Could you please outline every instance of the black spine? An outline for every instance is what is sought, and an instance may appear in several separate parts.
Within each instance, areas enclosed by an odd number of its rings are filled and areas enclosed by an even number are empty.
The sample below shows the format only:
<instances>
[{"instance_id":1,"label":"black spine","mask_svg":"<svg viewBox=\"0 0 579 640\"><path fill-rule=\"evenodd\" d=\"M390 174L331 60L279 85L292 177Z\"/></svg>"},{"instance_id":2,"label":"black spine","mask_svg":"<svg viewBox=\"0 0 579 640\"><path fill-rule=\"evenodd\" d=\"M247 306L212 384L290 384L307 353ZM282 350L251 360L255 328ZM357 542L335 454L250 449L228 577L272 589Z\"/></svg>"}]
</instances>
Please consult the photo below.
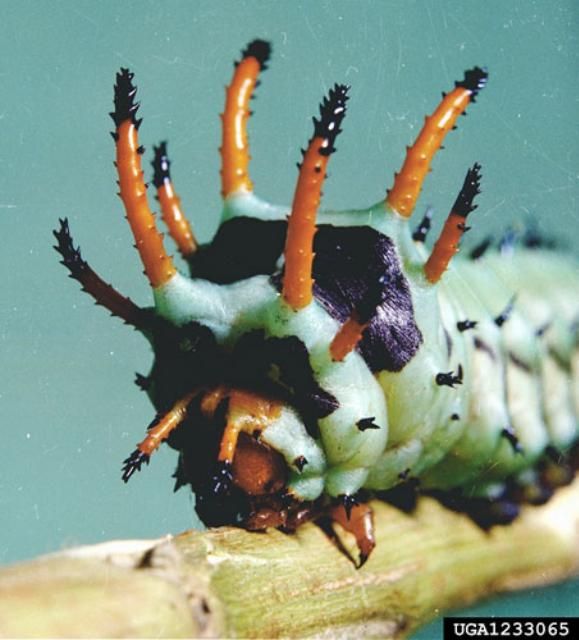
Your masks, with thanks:
<instances>
[{"instance_id":1,"label":"black spine","mask_svg":"<svg viewBox=\"0 0 579 640\"><path fill-rule=\"evenodd\" d=\"M166 181L170 181L170 161L167 154L167 141L163 141L157 146L153 146L154 158L151 164L154 170L153 183L156 188L160 188Z\"/></svg>"},{"instance_id":2,"label":"black spine","mask_svg":"<svg viewBox=\"0 0 579 640\"><path fill-rule=\"evenodd\" d=\"M476 246L472 249L469 256L471 260L477 260L483 257L487 251L491 246L493 242L492 236L488 236Z\"/></svg>"},{"instance_id":3,"label":"black spine","mask_svg":"<svg viewBox=\"0 0 579 640\"><path fill-rule=\"evenodd\" d=\"M433 212L433 208L429 206L426 210L423 218L413 234L412 237L415 242L424 242L431 227L431 224Z\"/></svg>"},{"instance_id":4,"label":"black spine","mask_svg":"<svg viewBox=\"0 0 579 640\"><path fill-rule=\"evenodd\" d=\"M516 299L516 295L511 298L511 299L505 308L494 320L495 324L499 327L502 327L506 321L510 318L514 309Z\"/></svg>"},{"instance_id":5,"label":"black spine","mask_svg":"<svg viewBox=\"0 0 579 640\"><path fill-rule=\"evenodd\" d=\"M118 128L123 121L130 120L136 127L140 126L141 120L136 117L137 111L139 107L139 103L135 101L137 89L132 80L135 75L126 68L121 68L116 77L116 82L114 88L114 111L109 114Z\"/></svg>"},{"instance_id":6,"label":"black spine","mask_svg":"<svg viewBox=\"0 0 579 640\"><path fill-rule=\"evenodd\" d=\"M480 164L475 163L472 168L468 170L462 187L452 208L452 212L460 216L465 217L478 207L473 204L474 199L480 192L481 168Z\"/></svg>"},{"instance_id":7,"label":"black spine","mask_svg":"<svg viewBox=\"0 0 579 640\"><path fill-rule=\"evenodd\" d=\"M271 54L271 44L267 41L259 39L255 39L247 45L247 46L242 52L242 57L244 58L255 57L259 63L261 71L267 70L267 62L269 61Z\"/></svg>"},{"instance_id":8,"label":"black spine","mask_svg":"<svg viewBox=\"0 0 579 640\"><path fill-rule=\"evenodd\" d=\"M488 73L486 68L476 67L466 71L463 80L455 82L455 87L461 87L471 91L471 101L473 101L478 94L486 85L488 78Z\"/></svg>"},{"instance_id":9,"label":"black spine","mask_svg":"<svg viewBox=\"0 0 579 640\"><path fill-rule=\"evenodd\" d=\"M313 117L314 127L314 137L319 137L324 139L324 143L319 150L320 154L328 156L335 151L334 143L339 133L341 132L340 125L346 113L346 103L349 98L348 94L349 89L348 85L336 84L329 92L328 96L324 98L320 106L320 115L319 119Z\"/></svg>"},{"instance_id":10,"label":"black spine","mask_svg":"<svg viewBox=\"0 0 579 640\"><path fill-rule=\"evenodd\" d=\"M59 219L60 227L58 230L54 230L53 234L57 240L57 244L54 248L63 258L61 262L69 271L71 277L77 280L82 280L82 275L88 270L88 264L82 257L80 247L74 247L73 240L70 233L68 219Z\"/></svg>"}]
</instances>

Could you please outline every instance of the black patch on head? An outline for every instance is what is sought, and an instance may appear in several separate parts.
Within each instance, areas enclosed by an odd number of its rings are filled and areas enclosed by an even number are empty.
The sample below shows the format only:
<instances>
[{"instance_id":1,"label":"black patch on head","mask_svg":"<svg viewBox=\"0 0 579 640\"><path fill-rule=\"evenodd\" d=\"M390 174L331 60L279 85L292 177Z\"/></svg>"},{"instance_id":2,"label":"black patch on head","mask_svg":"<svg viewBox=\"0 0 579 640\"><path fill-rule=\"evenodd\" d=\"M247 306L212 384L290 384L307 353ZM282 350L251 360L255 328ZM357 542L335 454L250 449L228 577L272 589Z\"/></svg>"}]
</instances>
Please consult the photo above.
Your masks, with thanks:
<instances>
[{"instance_id":1,"label":"black patch on head","mask_svg":"<svg viewBox=\"0 0 579 640\"><path fill-rule=\"evenodd\" d=\"M319 225L314 241L315 256L313 270L315 297L333 317L343 323L356 311L362 322L370 321L357 348L373 371L399 371L411 360L422 342L422 336L415 322L412 300L408 282L402 271L395 247L391 239L367 226L353 227L335 227L331 225ZM190 263L192 275L222 284L234 282L259 274L273 274L274 285L281 289L281 273L276 272L276 266L284 248L287 223L283 221L263 221L245 217L231 219L221 225L212 243L204 246L193 255Z\"/></svg>"},{"instance_id":2,"label":"black patch on head","mask_svg":"<svg viewBox=\"0 0 579 640\"><path fill-rule=\"evenodd\" d=\"M194 321L181 327L177 327L157 317L150 339L155 353L155 360L149 378L151 382L149 390L157 411L164 413L170 409L176 401L200 385L216 385L223 382L223 371L225 370L224 355L210 329Z\"/></svg>"},{"instance_id":3,"label":"black patch on head","mask_svg":"<svg viewBox=\"0 0 579 640\"><path fill-rule=\"evenodd\" d=\"M337 399L321 387L316 381L305 345L295 336L266 338L263 331L254 331L241 337L237 343L231 356L231 378L233 384L248 385L253 388L268 388L277 395L285 399L298 410L310 434L317 438L317 421L335 411L339 405Z\"/></svg>"},{"instance_id":4,"label":"black patch on head","mask_svg":"<svg viewBox=\"0 0 579 640\"><path fill-rule=\"evenodd\" d=\"M170 181L170 161L167 154L167 141L163 141L157 146L153 146L154 158L151 164L154 170L153 183L155 187L160 188L166 181Z\"/></svg>"},{"instance_id":5,"label":"black patch on head","mask_svg":"<svg viewBox=\"0 0 579 640\"><path fill-rule=\"evenodd\" d=\"M412 300L408 282L402 271L394 244L388 237L366 226L354 227L336 227L321 224L315 237L314 250L316 255L313 272L315 297L333 317L344 323L355 310L363 321L371 319L357 348L372 371L400 371L416 353L422 341L422 335L415 321Z\"/></svg>"},{"instance_id":6,"label":"black patch on head","mask_svg":"<svg viewBox=\"0 0 579 640\"><path fill-rule=\"evenodd\" d=\"M220 284L227 284L261 274L272 274L276 268L276 264L284 249L287 225L286 221L264 221L247 217L240 217L229 220L220 226L211 244L203 245L190 258L191 276L207 279Z\"/></svg>"}]
</instances>

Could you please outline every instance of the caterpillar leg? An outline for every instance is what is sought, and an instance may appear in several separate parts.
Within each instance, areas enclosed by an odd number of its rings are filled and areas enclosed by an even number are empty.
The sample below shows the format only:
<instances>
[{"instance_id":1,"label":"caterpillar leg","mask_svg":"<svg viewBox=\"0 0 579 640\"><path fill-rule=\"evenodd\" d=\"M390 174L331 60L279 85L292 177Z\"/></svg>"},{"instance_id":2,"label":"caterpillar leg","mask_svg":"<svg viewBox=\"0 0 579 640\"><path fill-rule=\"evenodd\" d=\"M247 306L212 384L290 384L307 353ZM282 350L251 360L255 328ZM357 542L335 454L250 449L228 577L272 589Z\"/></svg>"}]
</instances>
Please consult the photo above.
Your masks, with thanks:
<instances>
[{"instance_id":1,"label":"caterpillar leg","mask_svg":"<svg viewBox=\"0 0 579 640\"><path fill-rule=\"evenodd\" d=\"M413 145L408 148L405 160L401 169L395 176L394 185L387 193L385 205L402 216L407 218L411 216L419 196L422 185L430 167L433 157L440 148L445 136L455 125L457 119L463 113L470 102L474 102L477 94L485 86L488 75L486 70L476 67L466 72L463 80L455 83L455 89L448 94L443 95L443 99L433 114L427 117L420 133Z\"/></svg>"},{"instance_id":2,"label":"caterpillar leg","mask_svg":"<svg viewBox=\"0 0 579 640\"><path fill-rule=\"evenodd\" d=\"M222 121L222 145L220 149L222 164L221 172L222 188L221 192L224 199L232 195L242 193L249 193L253 191L253 185L249 176L249 164L250 158L247 131L247 122L251 113L249 107L253 92L258 85L258 75L267 68L266 64L270 57L271 47L269 43L262 40L253 40L242 53L242 59L237 63L232 81L226 90L226 100L224 112L221 117Z\"/></svg>"},{"instance_id":3,"label":"caterpillar leg","mask_svg":"<svg viewBox=\"0 0 579 640\"><path fill-rule=\"evenodd\" d=\"M347 509L344 505L339 505L332 507L330 511L330 517L333 522L339 524L346 532L350 533L355 537L359 552L359 560L357 566L359 568L364 565L376 544L375 540L374 529L373 512L371 508L368 504L361 503L354 505Z\"/></svg>"},{"instance_id":4,"label":"caterpillar leg","mask_svg":"<svg viewBox=\"0 0 579 640\"><path fill-rule=\"evenodd\" d=\"M234 476L233 469L234 460L238 446L239 438L242 432L252 435L261 433L280 413L281 409L278 403L269 400L250 392L235 390L228 391L224 388L219 388L206 396L202 403L202 410L207 414L212 415L223 400L227 400L228 404L225 427L219 447L217 470L212 479L212 492L217 496L229 493Z\"/></svg>"},{"instance_id":5,"label":"caterpillar leg","mask_svg":"<svg viewBox=\"0 0 579 640\"><path fill-rule=\"evenodd\" d=\"M70 277L76 280L81 284L83 291L87 292L95 301L99 305L107 309L111 314L120 318L126 323L140 330L144 329L147 324L147 315L144 309L140 308L127 297L123 296L110 285L100 278L82 257L79 246L75 248L69 228L68 219L60 219L60 229L52 231L58 244L54 247L63 258L61 262L69 271Z\"/></svg>"},{"instance_id":6,"label":"caterpillar leg","mask_svg":"<svg viewBox=\"0 0 579 640\"><path fill-rule=\"evenodd\" d=\"M126 483L136 471L139 471L144 463L148 464L152 454L186 418L189 405L200 392L196 390L191 392L175 403L172 409L155 422L149 429L146 438L138 444L136 449L124 462L122 473L122 479Z\"/></svg>"},{"instance_id":7,"label":"caterpillar leg","mask_svg":"<svg viewBox=\"0 0 579 640\"><path fill-rule=\"evenodd\" d=\"M160 204L162 217L168 229L171 236L176 243L182 256L186 259L196 252L198 245L190 225L181 207L181 201L174 189L170 174L170 161L167 154L167 144L164 140L157 147L153 146L154 156L152 163L154 171L153 183L157 191L157 198Z\"/></svg>"},{"instance_id":8,"label":"caterpillar leg","mask_svg":"<svg viewBox=\"0 0 579 640\"><path fill-rule=\"evenodd\" d=\"M136 88L132 82L133 74L123 67L117 75L115 87L114 100L115 109L111 116L117 128L112 134L116 144L116 166L118 174L119 194L125 207L127 217L147 276L153 288L159 287L172 279L176 272L172 259L165 250L162 236L157 230L154 216L148 205L140 155L144 152L138 141L138 129L142 121L136 117L139 104L135 102Z\"/></svg>"},{"instance_id":9,"label":"caterpillar leg","mask_svg":"<svg viewBox=\"0 0 579 640\"><path fill-rule=\"evenodd\" d=\"M316 216L321 198L321 191L326 175L326 170L330 154L335 151L334 144L337 136L340 132L340 125L345 115L348 87L344 85L336 85L320 105L320 119L314 119L314 134L304 154L300 169L289 220L284 254L285 260L285 269L282 294L284 299L292 309L297 310L309 305L313 297L313 286L312 271L314 255L313 250L313 243L316 230Z\"/></svg>"}]
</instances>

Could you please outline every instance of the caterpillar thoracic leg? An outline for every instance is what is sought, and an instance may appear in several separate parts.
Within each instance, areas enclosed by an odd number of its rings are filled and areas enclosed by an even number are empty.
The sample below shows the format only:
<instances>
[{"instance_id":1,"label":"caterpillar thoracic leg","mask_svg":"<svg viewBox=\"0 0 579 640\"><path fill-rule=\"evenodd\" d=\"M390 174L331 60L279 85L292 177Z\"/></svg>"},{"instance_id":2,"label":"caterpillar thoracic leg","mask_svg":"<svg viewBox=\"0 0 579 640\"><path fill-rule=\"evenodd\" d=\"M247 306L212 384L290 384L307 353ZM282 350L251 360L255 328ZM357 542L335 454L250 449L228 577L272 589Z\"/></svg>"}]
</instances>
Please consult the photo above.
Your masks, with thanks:
<instances>
[{"instance_id":1,"label":"caterpillar thoracic leg","mask_svg":"<svg viewBox=\"0 0 579 640\"><path fill-rule=\"evenodd\" d=\"M137 445L137 449L125 461L125 465L123 471L123 479L127 482L134 472L139 470L143 462L148 462L153 452L159 447L161 443L167 440L172 432L183 422L187 415L188 406L199 393L197 390L189 393L175 403L171 410L157 420L153 424L149 429L145 439Z\"/></svg>"}]
</instances>

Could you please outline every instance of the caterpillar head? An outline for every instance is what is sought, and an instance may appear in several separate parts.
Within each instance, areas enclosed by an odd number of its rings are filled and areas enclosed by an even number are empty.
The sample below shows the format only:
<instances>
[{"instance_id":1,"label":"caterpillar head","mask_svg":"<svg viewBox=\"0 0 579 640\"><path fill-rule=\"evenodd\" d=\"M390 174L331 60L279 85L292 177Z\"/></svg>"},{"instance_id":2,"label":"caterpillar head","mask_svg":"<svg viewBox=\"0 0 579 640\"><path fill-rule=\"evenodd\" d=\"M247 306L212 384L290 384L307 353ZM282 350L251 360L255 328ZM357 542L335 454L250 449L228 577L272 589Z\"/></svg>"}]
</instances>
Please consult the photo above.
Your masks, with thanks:
<instances>
[{"instance_id":1,"label":"caterpillar head","mask_svg":"<svg viewBox=\"0 0 579 640\"><path fill-rule=\"evenodd\" d=\"M65 219L56 233L57 248L71 274L102 305L147 335L156 357L150 374L137 380L148 393L159 414L144 439L124 463L123 478L128 481L164 440L180 452L176 486L191 485L197 497L197 510L206 524L242 523L248 527L283 526L291 529L326 503L338 500L349 516L358 490L367 485L372 468L385 449L389 431L387 401L380 377L384 374L396 375L417 357L423 342L423 330L416 319L415 284L425 290L439 279L449 259L478 188L478 173L466 176L470 191L458 199L450 236L426 263L414 247L407 225L432 157L461 113L484 85L487 73L478 68L469 71L428 120L384 201L364 211L317 214L327 169L346 110L349 88L337 83L322 101L310 143L304 151L292 205L288 208L272 206L256 198L248 172L249 156L246 127L250 112L248 104L271 52L268 43L257 39L244 50L226 94L221 151L224 220L212 243L199 247L171 182L166 143L155 148L154 180L163 218L190 270L190 278L180 274L167 252L148 203L140 156L138 106L132 72L122 68L117 77L113 115L119 190L154 297L154 309L141 309L106 284L92 271L73 244ZM420 298L420 314L426 326L433 309L432 288Z\"/></svg>"}]
</instances>

